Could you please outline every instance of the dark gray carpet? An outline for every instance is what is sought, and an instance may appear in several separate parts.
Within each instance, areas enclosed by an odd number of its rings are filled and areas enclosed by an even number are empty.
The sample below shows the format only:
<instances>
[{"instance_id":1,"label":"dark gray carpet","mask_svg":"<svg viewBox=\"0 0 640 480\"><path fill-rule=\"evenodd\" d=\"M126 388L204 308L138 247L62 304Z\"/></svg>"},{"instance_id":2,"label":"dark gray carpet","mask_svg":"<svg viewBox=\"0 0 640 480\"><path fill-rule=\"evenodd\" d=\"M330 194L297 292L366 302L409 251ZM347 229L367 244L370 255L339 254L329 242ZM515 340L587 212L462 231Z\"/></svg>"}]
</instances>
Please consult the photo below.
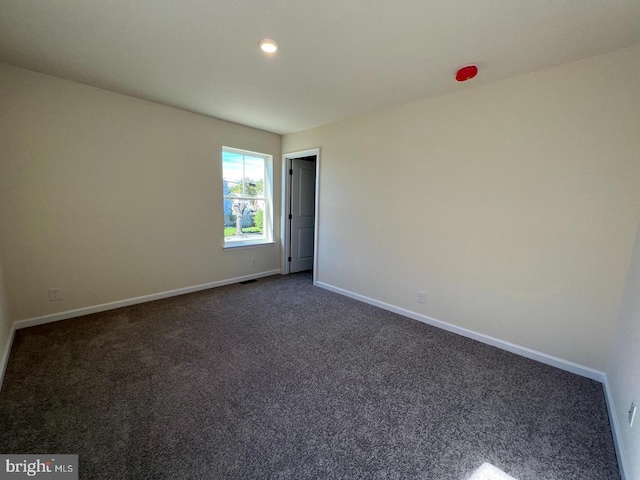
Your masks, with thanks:
<instances>
[{"instance_id":1,"label":"dark gray carpet","mask_svg":"<svg viewBox=\"0 0 640 480\"><path fill-rule=\"evenodd\" d=\"M81 479L179 479L336 478L465 480L485 461L519 480L605 480L619 477L601 384L420 323L312 286L310 274L271 277L246 285L234 285L17 331L0 400L0 453L79 453Z\"/></svg>"}]
</instances>

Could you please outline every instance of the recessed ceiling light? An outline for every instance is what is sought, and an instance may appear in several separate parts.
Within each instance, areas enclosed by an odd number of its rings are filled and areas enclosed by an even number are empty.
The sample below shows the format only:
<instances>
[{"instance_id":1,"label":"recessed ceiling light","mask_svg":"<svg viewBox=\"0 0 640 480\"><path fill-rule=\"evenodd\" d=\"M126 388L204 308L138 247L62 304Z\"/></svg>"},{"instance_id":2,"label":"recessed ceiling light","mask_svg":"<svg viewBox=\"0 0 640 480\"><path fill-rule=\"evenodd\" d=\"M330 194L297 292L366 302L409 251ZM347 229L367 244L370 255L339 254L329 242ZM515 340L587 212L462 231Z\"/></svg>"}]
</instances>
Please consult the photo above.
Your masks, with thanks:
<instances>
[{"instance_id":1,"label":"recessed ceiling light","mask_svg":"<svg viewBox=\"0 0 640 480\"><path fill-rule=\"evenodd\" d=\"M263 52L268 53L275 53L278 49L278 43L275 41L271 39L262 39L259 43L260 48Z\"/></svg>"}]
</instances>

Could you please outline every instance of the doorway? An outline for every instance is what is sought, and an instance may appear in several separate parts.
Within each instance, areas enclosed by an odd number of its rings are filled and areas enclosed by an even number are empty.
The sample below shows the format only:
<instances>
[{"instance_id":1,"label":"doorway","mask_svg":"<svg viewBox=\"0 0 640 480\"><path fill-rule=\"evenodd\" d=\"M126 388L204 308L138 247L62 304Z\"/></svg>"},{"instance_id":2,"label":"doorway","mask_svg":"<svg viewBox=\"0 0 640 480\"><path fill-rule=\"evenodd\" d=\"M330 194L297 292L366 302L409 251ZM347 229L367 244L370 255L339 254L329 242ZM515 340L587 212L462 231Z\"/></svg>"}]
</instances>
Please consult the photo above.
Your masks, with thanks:
<instances>
[{"instance_id":1,"label":"doorway","mask_svg":"<svg viewBox=\"0 0 640 480\"><path fill-rule=\"evenodd\" d=\"M284 154L283 162L284 168L283 222L283 274L312 270L315 282L316 274L317 213L319 153L319 149Z\"/></svg>"}]
</instances>

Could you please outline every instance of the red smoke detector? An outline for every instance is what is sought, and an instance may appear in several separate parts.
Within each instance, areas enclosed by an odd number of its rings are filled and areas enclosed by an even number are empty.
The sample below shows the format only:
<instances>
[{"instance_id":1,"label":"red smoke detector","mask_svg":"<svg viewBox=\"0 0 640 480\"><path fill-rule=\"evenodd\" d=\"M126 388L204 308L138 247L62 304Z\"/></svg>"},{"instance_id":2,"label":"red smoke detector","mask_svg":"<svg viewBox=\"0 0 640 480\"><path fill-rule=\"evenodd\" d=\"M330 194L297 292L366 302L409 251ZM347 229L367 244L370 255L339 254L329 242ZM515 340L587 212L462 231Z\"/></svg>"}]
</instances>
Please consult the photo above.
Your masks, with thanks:
<instances>
[{"instance_id":1,"label":"red smoke detector","mask_svg":"<svg viewBox=\"0 0 640 480\"><path fill-rule=\"evenodd\" d=\"M477 66L473 65L469 65L459 69L456 75L456 81L463 82L473 78L477 75L478 70Z\"/></svg>"}]
</instances>

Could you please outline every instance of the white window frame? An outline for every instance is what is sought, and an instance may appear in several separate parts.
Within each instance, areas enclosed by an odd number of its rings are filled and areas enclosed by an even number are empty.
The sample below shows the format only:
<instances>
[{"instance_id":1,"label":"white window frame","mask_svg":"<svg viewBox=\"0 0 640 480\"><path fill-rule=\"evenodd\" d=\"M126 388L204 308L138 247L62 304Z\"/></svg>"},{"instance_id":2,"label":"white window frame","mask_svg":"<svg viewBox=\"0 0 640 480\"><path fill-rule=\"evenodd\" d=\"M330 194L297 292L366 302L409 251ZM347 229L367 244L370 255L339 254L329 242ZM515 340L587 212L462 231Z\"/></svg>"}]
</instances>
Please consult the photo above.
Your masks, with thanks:
<instances>
[{"instance_id":1,"label":"white window frame","mask_svg":"<svg viewBox=\"0 0 640 480\"><path fill-rule=\"evenodd\" d=\"M222 232L223 240L223 249L230 249L271 244L274 244L273 235L273 191L272 187L273 179L273 156L268 154L230 147L223 146L221 150L221 155L220 160L223 173L223 183L224 181L224 153L227 152L254 157L262 158L264 162L264 198L259 200L264 200L263 232L263 236L256 238L252 238L245 240L238 240L228 241L224 235L224 223ZM231 196L225 195L223 189L222 200L223 210L225 200L244 198L244 197ZM256 200L253 197L247 199Z\"/></svg>"}]
</instances>

